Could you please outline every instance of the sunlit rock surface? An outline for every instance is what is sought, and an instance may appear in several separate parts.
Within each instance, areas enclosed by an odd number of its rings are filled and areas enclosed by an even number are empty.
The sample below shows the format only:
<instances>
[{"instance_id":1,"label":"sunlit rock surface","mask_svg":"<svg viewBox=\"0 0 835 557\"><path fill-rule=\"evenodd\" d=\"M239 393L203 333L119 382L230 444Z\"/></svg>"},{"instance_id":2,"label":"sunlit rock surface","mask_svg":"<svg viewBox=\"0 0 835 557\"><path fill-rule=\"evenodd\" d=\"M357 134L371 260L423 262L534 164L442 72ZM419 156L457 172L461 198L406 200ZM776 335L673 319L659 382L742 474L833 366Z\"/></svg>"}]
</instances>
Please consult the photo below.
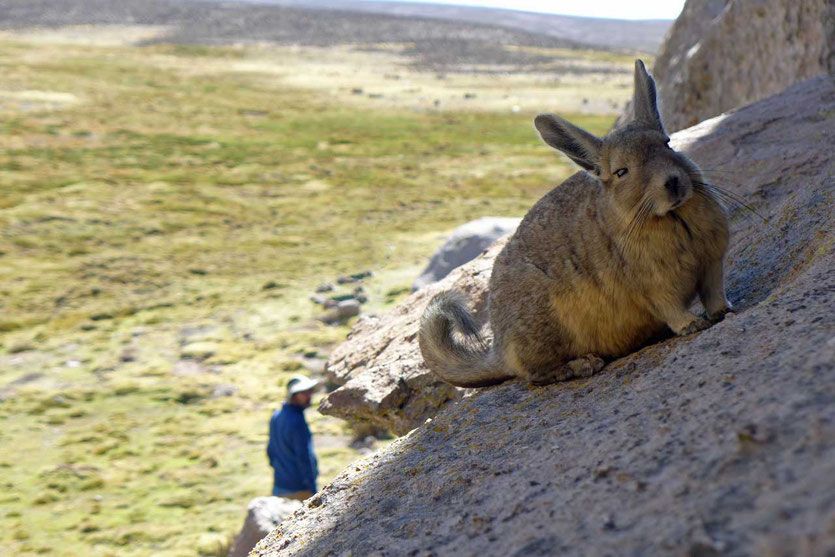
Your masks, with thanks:
<instances>
[{"instance_id":1,"label":"sunlit rock surface","mask_svg":"<svg viewBox=\"0 0 835 557\"><path fill-rule=\"evenodd\" d=\"M829 0L688 0L661 47L653 68L653 74L657 80L662 118L668 132L678 131L736 107L745 105L777 93L796 82L822 74L835 72L835 4ZM630 115L628 107L623 119Z\"/></svg>"}]
</instances>

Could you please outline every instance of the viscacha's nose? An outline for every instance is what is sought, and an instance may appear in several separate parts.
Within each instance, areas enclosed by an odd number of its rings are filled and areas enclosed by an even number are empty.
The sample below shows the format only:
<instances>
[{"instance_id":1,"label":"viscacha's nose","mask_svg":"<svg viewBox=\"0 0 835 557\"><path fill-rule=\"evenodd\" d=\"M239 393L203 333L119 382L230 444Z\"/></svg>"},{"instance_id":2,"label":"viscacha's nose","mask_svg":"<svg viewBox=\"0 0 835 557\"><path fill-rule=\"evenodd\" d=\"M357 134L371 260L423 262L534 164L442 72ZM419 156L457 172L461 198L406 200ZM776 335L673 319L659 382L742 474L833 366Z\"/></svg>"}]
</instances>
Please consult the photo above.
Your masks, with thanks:
<instances>
[{"instance_id":1,"label":"viscacha's nose","mask_svg":"<svg viewBox=\"0 0 835 557\"><path fill-rule=\"evenodd\" d=\"M667 190L674 199L677 199L679 196L679 179L676 175L668 178L664 185Z\"/></svg>"}]
</instances>

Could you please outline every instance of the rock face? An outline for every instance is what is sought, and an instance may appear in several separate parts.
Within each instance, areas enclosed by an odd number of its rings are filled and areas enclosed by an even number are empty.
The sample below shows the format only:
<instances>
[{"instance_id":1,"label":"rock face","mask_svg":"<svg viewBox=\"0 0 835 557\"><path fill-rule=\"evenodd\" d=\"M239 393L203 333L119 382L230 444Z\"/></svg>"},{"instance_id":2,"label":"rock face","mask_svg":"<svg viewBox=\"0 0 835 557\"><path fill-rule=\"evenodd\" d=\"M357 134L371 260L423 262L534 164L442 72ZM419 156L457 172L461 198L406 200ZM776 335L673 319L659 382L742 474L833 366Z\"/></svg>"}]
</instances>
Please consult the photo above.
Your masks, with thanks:
<instances>
[{"instance_id":1,"label":"rock face","mask_svg":"<svg viewBox=\"0 0 835 557\"><path fill-rule=\"evenodd\" d=\"M228 553L228 557L245 557L257 543L282 521L302 506L301 502L277 497L257 497L250 502L247 509L247 515L243 528L236 538Z\"/></svg>"},{"instance_id":2,"label":"rock face","mask_svg":"<svg viewBox=\"0 0 835 557\"><path fill-rule=\"evenodd\" d=\"M688 0L660 50L653 69L653 74L658 83L662 118L669 134L738 106L745 105L781 91L793 83L824 73L835 73L835 4L828 0Z\"/></svg>"},{"instance_id":3,"label":"rock face","mask_svg":"<svg viewBox=\"0 0 835 557\"><path fill-rule=\"evenodd\" d=\"M735 211L727 284L737 314L699 334L663 341L612 363L595 377L535 388L517 381L475 391L441 409L437 416L383 450L352 466L255 547L255 555L652 555L831 555L835 550L835 301L835 165L830 152L835 140L835 84L826 76L796 85L780 95L711 120L676 135L675 142L720 178L716 180L752 205L765 220ZM357 331L352 341L358 349L386 337L390 343L373 345L392 360L367 354L367 363L349 380L359 387L376 383L409 384L409 379L384 376L406 358L418 359L409 312L419 313L428 294L417 292L391 319L400 321L400 339L391 331L378 338L371 324ZM488 273L490 253L470 263L471 275ZM443 281L470 285L470 294L477 294L476 281L461 272ZM392 403L386 419L407 423L411 418ZM416 391L400 400L404 408L415 408ZM376 324L396 329L395 320Z\"/></svg>"},{"instance_id":4,"label":"rock face","mask_svg":"<svg viewBox=\"0 0 835 557\"><path fill-rule=\"evenodd\" d=\"M415 281L414 286L416 290L438 281L445 277L454 269L474 259L499 238L515 231L521 219L496 217L484 217L465 224L455 229L452 234L432 256L427 266L421 274Z\"/></svg>"}]
</instances>

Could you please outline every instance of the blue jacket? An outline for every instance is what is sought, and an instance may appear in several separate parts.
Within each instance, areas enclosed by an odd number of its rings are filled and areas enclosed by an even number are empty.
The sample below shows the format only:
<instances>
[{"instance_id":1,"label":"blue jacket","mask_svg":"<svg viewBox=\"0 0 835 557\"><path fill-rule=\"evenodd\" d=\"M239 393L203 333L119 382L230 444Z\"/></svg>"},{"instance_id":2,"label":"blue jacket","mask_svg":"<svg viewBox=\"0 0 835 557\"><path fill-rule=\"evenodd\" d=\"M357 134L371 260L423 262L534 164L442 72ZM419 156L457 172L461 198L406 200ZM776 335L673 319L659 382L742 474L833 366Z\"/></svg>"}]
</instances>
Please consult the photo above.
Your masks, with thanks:
<instances>
[{"instance_id":1,"label":"blue jacket","mask_svg":"<svg viewBox=\"0 0 835 557\"><path fill-rule=\"evenodd\" d=\"M286 402L281 409L274 412L270 421L267 454L271 465L274 469L274 496L306 490L316 493L316 479L318 475L318 464L313 450L312 437L304 416L304 409Z\"/></svg>"}]
</instances>

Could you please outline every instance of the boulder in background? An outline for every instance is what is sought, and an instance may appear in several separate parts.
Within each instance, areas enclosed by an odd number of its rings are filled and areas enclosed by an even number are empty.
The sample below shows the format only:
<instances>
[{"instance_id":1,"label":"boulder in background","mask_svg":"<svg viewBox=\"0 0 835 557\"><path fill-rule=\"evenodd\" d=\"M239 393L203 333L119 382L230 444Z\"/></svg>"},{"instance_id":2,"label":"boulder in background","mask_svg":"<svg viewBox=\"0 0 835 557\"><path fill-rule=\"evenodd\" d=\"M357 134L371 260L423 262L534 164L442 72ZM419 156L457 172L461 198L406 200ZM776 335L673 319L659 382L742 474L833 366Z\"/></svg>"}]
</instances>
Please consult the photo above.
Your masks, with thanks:
<instances>
[{"instance_id":1,"label":"boulder in background","mask_svg":"<svg viewBox=\"0 0 835 557\"><path fill-rule=\"evenodd\" d=\"M245 557L257 543L282 521L302 506L302 502L278 497L269 496L254 498L247 507L247 516L243 527L229 550L228 557Z\"/></svg>"},{"instance_id":2,"label":"boulder in background","mask_svg":"<svg viewBox=\"0 0 835 557\"><path fill-rule=\"evenodd\" d=\"M414 289L420 289L447 276L454 269L472 260L480 254L499 238L515 231L521 219L500 217L483 217L460 226L454 230L452 234L432 256L427 266L414 283Z\"/></svg>"}]
</instances>

